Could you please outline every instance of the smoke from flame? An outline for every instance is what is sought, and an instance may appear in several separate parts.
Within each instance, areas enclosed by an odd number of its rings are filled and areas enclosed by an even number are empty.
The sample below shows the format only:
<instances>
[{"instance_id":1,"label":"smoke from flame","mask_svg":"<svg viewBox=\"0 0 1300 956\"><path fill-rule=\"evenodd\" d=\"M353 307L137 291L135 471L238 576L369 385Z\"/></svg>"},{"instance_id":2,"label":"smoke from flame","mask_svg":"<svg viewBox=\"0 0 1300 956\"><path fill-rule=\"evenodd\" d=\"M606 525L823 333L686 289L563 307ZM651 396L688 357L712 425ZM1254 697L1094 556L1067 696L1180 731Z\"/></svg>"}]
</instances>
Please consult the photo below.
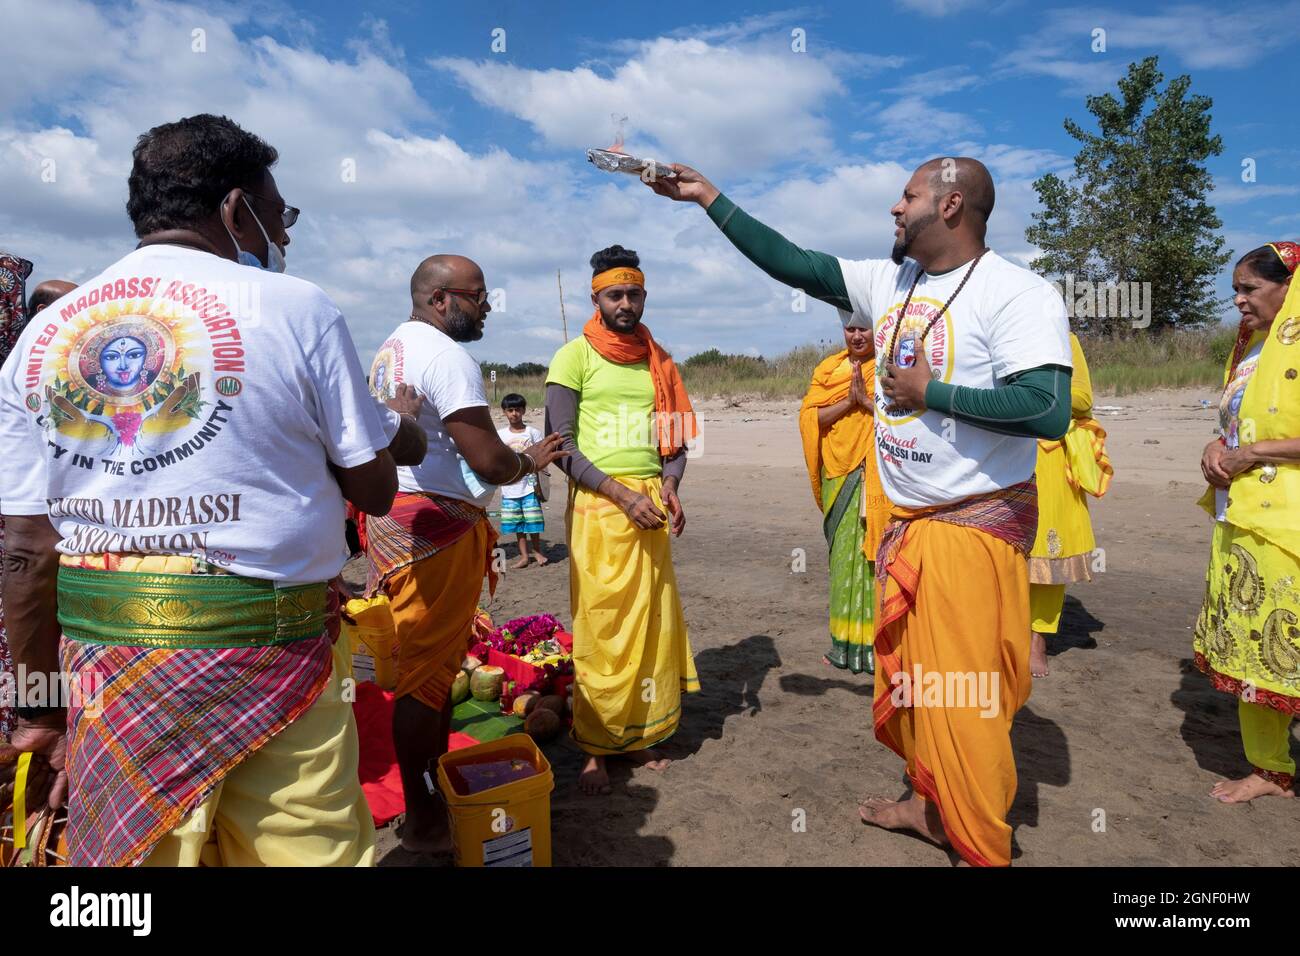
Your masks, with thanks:
<instances>
[{"instance_id":1,"label":"smoke from flame","mask_svg":"<svg viewBox=\"0 0 1300 956\"><path fill-rule=\"evenodd\" d=\"M623 147L624 141L624 131L628 116L614 113L610 115L615 127L615 137L613 142L606 151L624 154L627 155Z\"/></svg>"}]
</instances>

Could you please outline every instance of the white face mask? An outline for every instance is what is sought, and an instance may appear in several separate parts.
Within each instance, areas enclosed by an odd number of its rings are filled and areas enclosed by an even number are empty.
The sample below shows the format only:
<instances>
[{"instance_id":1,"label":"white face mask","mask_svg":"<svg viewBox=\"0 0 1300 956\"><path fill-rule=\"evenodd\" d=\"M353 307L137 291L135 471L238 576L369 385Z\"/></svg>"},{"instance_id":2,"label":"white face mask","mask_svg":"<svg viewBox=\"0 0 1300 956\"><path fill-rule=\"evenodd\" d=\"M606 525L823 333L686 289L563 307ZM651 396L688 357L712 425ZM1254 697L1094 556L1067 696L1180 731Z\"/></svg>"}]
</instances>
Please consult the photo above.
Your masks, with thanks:
<instances>
[{"instance_id":1,"label":"white face mask","mask_svg":"<svg viewBox=\"0 0 1300 956\"><path fill-rule=\"evenodd\" d=\"M242 250L227 226L227 231L237 251L237 260L242 264L278 273L284 273L286 266L285 258L282 249L276 244L270 241L265 229L245 197L241 197L266 241L268 253L268 261L265 265L250 251Z\"/></svg>"}]
</instances>

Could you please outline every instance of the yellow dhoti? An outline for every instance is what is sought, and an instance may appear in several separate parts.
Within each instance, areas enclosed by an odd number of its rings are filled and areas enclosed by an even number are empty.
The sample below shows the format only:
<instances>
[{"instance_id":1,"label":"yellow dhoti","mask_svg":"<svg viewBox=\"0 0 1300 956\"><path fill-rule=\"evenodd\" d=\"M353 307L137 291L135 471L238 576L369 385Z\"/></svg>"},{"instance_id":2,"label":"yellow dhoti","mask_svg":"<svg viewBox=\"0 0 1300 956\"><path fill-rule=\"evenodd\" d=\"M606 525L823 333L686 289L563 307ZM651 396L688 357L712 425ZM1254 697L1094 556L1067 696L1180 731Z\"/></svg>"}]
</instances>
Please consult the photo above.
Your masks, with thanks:
<instances>
[{"instance_id":1,"label":"yellow dhoti","mask_svg":"<svg viewBox=\"0 0 1300 956\"><path fill-rule=\"evenodd\" d=\"M1028 583L1025 558L1012 545L983 531L935 520L913 520L900 551L892 562L880 605L885 610L877 629L874 716L876 737L904 758L915 793L938 806L946 834L957 852L970 864L1004 866L1010 863L1012 830L1005 820L1016 792L1017 778L1010 736L1013 718L1030 693Z\"/></svg>"},{"instance_id":2,"label":"yellow dhoti","mask_svg":"<svg viewBox=\"0 0 1300 956\"><path fill-rule=\"evenodd\" d=\"M358 777L358 738L350 700L344 697L344 680L350 676L350 651L343 642L335 642L331 678L314 705L235 768L141 863L147 866L373 866L375 829Z\"/></svg>"},{"instance_id":3,"label":"yellow dhoti","mask_svg":"<svg viewBox=\"0 0 1300 956\"><path fill-rule=\"evenodd\" d=\"M485 518L447 547L389 574L383 586L390 600L398 647L397 697L411 695L433 710L440 710L446 705L451 685L467 653L496 534L490 523Z\"/></svg>"},{"instance_id":4,"label":"yellow dhoti","mask_svg":"<svg viewBox=\"0 0 1300 956\"><path fill-rule=\"evenodd\" d=\"M680 693L700 690L675 581L668 526L652 531L638 529L615 502L598 494L572 485L567 516L574 645L573 738L585 752L604 756L651 747L673 735L680 721ZM667 514L660 495L661 478L615 478L631 490L648 496Z\"/></svg>"}]
</instances>

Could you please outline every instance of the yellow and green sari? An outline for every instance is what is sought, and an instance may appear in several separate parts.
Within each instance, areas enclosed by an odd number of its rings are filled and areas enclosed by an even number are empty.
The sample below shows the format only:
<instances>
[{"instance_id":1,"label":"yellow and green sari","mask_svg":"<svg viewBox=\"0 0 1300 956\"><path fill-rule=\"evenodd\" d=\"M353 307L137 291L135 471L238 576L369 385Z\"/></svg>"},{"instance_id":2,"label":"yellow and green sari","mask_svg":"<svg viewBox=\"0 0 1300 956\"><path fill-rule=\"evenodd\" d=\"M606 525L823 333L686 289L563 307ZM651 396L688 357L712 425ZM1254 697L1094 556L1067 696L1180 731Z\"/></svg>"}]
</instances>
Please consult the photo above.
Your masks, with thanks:
<instances>
[{"instance_id":1,"label":"yellow and green sari","mask_svg":"<svg viewBox=\"0 0 1300 956\"><path fill-rule=\"evenodd\" d=\"M829 550L829 626L832 646L825 659L834 666L856 673L874 673L874 557L880 534L888 517L889 504L877 475L874 442L874 418L869 409L855 408L823 431L818 422L818 410L841 401L848 396L853 368L846 349L827 358L815 370L800 413L800 430L814 498L823 513L823 528ZM864 385L874 395L874 360L862 363Z\"/></svg>"}]
</instances>

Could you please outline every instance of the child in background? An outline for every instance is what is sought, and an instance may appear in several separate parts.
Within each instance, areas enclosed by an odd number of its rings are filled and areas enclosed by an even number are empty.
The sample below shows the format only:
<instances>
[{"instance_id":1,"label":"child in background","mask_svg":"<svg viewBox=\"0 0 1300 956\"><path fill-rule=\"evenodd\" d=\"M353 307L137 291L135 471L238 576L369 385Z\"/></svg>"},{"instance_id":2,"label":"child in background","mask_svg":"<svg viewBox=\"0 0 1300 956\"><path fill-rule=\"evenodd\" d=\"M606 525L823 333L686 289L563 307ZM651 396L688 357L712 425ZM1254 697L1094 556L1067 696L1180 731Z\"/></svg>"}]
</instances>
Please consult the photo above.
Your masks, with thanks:
<instances>
[{"instance_id":1,"label":"child in background","mask_svg":"<svg viewBox=\"0 0 1300 956\"><path fill-rule=\"evenodd\" d=\"M532 558L539 566L549 562L541 551L540 534L545 526L540 501L536 493L536 476L529 474L513 484L501 486L501 530L504 535L516 532L520 554L519 560L510 566L515 569L524 569ZM519 452L544 438L539 430L524 424L523 419L527 406L525 398L518 393L509 393L502 400L501 406L508 423L508 427L498 430L498 434L504 443L514 451ZM529 549L529 538L532 545L531 556Z\"/></svg>"}]
</instances>

